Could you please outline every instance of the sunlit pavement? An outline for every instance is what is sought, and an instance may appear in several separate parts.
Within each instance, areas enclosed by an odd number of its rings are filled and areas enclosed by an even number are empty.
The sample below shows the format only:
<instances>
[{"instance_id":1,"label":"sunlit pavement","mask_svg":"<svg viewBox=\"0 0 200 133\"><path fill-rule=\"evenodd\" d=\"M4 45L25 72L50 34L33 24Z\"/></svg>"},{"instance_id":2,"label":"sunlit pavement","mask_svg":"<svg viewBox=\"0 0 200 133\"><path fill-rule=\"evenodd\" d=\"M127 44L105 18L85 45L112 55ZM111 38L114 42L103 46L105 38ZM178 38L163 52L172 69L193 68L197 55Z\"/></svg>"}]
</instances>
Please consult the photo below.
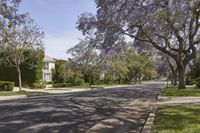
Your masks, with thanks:
<instances>
[{"instance_id":1,"label":"sunlit pavement","mask_svg":"<svg viewBox=\"0 0 200 133\"><path fill-rule=\"evenodd\" d=\"M77 92L62 94L44 96L40 97L28 98L19 100L1 101L0 104L0 133L68 133L82 133L86 132L91 133L130 133L139 132L144 124L147 117L161 90L165 85L162 83L158 83L154 84L153 83L149 84L146 84L142 86L127 87L115 88L111 89Z\"/></svg>"}]
</instances>

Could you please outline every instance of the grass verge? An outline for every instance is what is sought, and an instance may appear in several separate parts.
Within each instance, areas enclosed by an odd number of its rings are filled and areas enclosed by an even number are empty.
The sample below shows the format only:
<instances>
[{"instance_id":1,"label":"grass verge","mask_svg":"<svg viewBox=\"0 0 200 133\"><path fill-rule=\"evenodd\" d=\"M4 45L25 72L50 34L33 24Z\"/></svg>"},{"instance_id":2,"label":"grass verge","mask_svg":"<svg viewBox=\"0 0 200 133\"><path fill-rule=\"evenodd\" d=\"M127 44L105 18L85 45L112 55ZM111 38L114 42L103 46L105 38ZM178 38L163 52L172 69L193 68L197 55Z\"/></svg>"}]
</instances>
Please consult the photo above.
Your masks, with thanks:
<instances>
[{"instance_id":1,"label":"grass verge","mask_svg":"<svg viewBox=\"0 0 200 133\"><path fill-rule=\"evenodd\" d=\"M170 86L170 87L164 89L163 93L162 91L162 96L200 96L200 89L195 89L195 87L188 87L185 89L178 89L178 88L174 86Z\"/></svg>"},{"instance_id":2,"label":"grass verge","mask_svg":"<svg viewBox=\"0 0 200 133\"><path fill-rule=\"evenodd\" d=\"M153 133L199 133L200 131L200 115L197 114L200 114L200 106L186 105L180 105L178 106L162 106L158 107L155 118L154 123L152 130Z\"/></svg>"},{"instance_id":3,"label":"grass verge","mask_svg":"<svg viewBox=\"0 0 200 133\"><path fill-rule=\"evenodd\" d=\"M0 96L14 96L23 95L30 96L37 95L41 95L45 93L37 92L25 92L27 91L14 92L10 91L12 92L0 91Z\"/></svg>"}]
</instances>

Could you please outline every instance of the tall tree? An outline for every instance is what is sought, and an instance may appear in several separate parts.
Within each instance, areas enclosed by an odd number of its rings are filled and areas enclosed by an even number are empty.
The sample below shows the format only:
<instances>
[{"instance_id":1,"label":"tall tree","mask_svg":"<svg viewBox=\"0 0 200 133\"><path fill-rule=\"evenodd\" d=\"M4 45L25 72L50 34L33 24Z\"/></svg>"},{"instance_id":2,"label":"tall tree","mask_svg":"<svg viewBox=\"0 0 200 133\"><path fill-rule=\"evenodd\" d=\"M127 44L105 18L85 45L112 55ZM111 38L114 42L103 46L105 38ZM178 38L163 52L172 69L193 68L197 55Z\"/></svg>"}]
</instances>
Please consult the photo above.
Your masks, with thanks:
<instances>
[{"instance_id":1,"label":"tall tree","mask_svg":"<svg viewBox=\"0 0 200 133\"><path fill-rule=\"evenodd\" d=\"M179 88L185 88L185 69L188 64L192 59L196 58L196 48L200 41L200 22L199 18L200 14L200 1L198 0L141 0L95 0L98 8L97 14L95 18L98 21L91 23L85 24L84 28L94 28L91 26L87 26L90 24L94 24L97 26L98 36L103 36L104 42L106 43L109 47L117 42L119 37L126 35L140 41L149 43L157 49L161 51L175 60L177 67L179 79Z\"/></svg>"},{"instance_id":2,"label":"tall tree","mask_svg":"<svg viewBox=\"0 0 200 133\"><path fill-rule=\"evenodd\" d=\"M54 82L59 83L66 83L66 75L67 67L69 64L69 62L64 60L56 60L55 67L56 68L52 70L53 76L54 77L52 77Z\"/></svg>"},{"instance_id":3,"label":"tall tree","mask_svg":"<svg viewBox=\"0 0 200 133\"><path fill-rule=\"evenodd\" d=\"M0 46L4 45L3 44L3 41L2 43L5 33L6 30L14 25L17 25L15 24L20 23L22 18L23 18L24 14L18 14L18 8L21 1L22 0L1 0L0 3Z\"/></svg>"},{"instance_id":4,"label":"tall tree","mask_svg":"<svg viewBox=\"0 0 200 133\"><path fill-rule=\"evenodd\" d=\"M98 64L100 63L100 58L99 58L97 50L95 46L96 44L96 40L92 38L88 37L87 37L84 39L80 40L80 42L72 48L71 47L68 51L67 49L67 53L71 54L74 57L70 60L72 60L78 64L79 68L84 76L85 75L86 75L89 81L89 86L91 86L92 78L91 80L93 72L98 68Z\"/></svg>"},{"instance_id":5,"label":"tall tree","mask_svg":"<svg viewBox=\"0 0 200 133\"><path fill-rule=\"evenodd\" d=\"M10 63L10 65L11 65L16 68L18 75L19 84L20 92L22 87L21 78L21 71L20 67L22 63L34 57L37 53L35 53L39 50L35 50L36 52L33 51L33 52L26 54L27 52L26 53L27 50L36 49L38 48L41 49L43 45L42 39L44 36L44 34L40 29L35 23L33 19L31 19L28 15L24 15L21 21L21 22L16 24L12 23L7 29L3 31L3 35L1 48L4 54L4 59Z\"/></svg>"},{"instance_id":6,"label":"tall tree","mask_svg":"<svg viewBox=\"0 0 200 133\"><path fill-rule=\"evenodd\" d=\"M169 67L171 71L172 83L175 87L177 84L177 68L176 64L174 60L168 56L166 56L166 59L168 63Z\"/></svg>"}]
</instances>

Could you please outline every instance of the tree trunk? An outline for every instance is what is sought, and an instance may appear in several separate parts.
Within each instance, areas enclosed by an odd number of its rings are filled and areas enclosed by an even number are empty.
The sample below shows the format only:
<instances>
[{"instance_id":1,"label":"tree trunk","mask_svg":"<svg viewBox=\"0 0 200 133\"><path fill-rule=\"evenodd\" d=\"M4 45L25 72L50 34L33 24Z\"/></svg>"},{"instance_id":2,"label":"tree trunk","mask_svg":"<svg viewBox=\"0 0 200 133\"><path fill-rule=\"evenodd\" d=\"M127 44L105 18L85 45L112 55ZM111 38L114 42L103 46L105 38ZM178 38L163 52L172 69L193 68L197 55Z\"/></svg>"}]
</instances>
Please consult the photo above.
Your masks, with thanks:
<instances>
[{"instance_id":1,"label":"tree trunk","mask_svg":"<svg viewBox=\"0 0 200 133\"><path fill-rule=\"evenodd\" d=\"M91 89L91 76L89 75L88 79L89 77L89 86Z\"/></svg>"},{"instance_id":2,"label":"tree trunk","mask_svg":"<svg viewBox=\"0 0 200 133\"><path fill-rule=\"evenodd\" d=\"M186 88L185 77L185 67L184 69L183 65L181 65L177 67L178 69L178 73L179 81L178 88L181 89L185 89Z\"/></svg>"},{"instance_id":3,"label":"tree trunk","mask_svg":"<svg viewBox=\"0 0 200 133\"><path fill-rule=\"evenodd\" d=\"M22 84L21 81L22 83L21 78L21 72L19 64L17 67L18 79L19 87L19 91L22 91Z\"/></svg>"},{"instance_id":4,"label":"tree trunk","mask_svg":"<svg viewBox=\"0 0 200 133\"><path fill-rule=\"evenodd\" d=\"M138 83L137 82L137 74L134 78L134 84Z\"/></svg>"},{"instance_id":5,"label":"tree trunk","mask_svg":"<svg viewBox=\"0 0 200 133\"><path fill-rule=\"evenodd\" d=\"M122 78L123 77L119 76L119 84L122 84Z\"/></svg>"},{"instance_id":6,"label":"tree trunk","mask_svg":"<svg viewBox=\"0 0 200 133\"><path fill-rule=\"evenodd\" d=\"M177 86L177 70L176 70L172 71L173 84L175 86Z\"/></svg>"},{"instance_id":7,"label":"tree trunk","mask_svg":"<svg viewBox=\"0 0 200 133\"><path fill-rule=\"evenodd\" d=\"M128 80L129 84L131 84L132 78L130 72L128 74Z\"/></svg>"},{"instance_id":8,"label":"tree trunk","mask_svg":"<svg viewBox=\"0 0 200 133\"><path fill-rule=\"evenodd\" d=\"M171 82L171 84L173 84L173 80L172 73L170 73L169 78L169 79Z\"/></svg>"},{"instance_id":9,"label":"tree trunk","mask_svg":"<svg viewBox=\"0 0 200 133\"><path fill-rule=\"evenodd\" d=\"M139 84L143 84L141 82L141 74L139 72L138 77Z\"/></svg>"},{"instance_id":10,"label":"tree trunk","mask_svg":"<svg viewBox=\"0 0 200 133\"><path fill-rule=\"evenodd\" d=\"M172 76L171 74L172 78L172 83L175 87L177 84L177 67L176 69L170 61L169 57L167 55L166 58L168 62L169 66L171 70Z\"/></svg>"},{"instance_id":11,"label":"tree trunk","mask_svg":"<svg viewBox=\"0 0 200 133\"><path fill-rule=\"evenodd\" d=\"M169 85L169 78L167 78L167 84L166 86L168 89Z\"/></svg>"}]
</instances>

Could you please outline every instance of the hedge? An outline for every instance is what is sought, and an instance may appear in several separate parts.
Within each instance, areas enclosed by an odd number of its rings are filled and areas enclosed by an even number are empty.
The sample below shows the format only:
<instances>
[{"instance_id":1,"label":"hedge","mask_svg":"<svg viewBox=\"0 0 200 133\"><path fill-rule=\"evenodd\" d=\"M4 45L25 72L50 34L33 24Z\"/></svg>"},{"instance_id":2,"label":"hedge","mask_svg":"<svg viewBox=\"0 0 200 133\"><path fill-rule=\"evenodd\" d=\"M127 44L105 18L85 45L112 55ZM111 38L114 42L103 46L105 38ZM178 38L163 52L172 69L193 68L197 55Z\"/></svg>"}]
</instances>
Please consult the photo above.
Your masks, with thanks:
<instances>
[{"instance_id":1,"label":"hedge","mask_svg":"<svg viewBox=\"0 0 200 133\"><path fill-rule=\"evenodd\" d=\"M43 61L44 57L44 53L43 50L39 50L33 51L28 49L26 54L29 54L31 52L37 52L37 55L32 58L31 58L27 60L23 63L20 65L22 78L22 86L25 87L31 86L31 85L39 80L41 80L43 76L43 72L42 71L44 65ZM15 85L18 86L18 77L17 73L16 68L11 66L9 62L5 61L1 63L0 64L0 81L8 81L15 82ZM0 58L3 57L0 52Z\"/></svg>"},{"instance_id":2,"label":"hedge","mask_svg":"<svg viewBox=\"0 0 200 133\"><path fill-rule=\"evenodd\" d=\"M72 83L53 83L53 87L56 88L69 87L73 86L70 84Z\"/></svg>"},{"instance_id":3,"label":"hedge","mask_svg":"<svg viewBox=\"0 0 200 133\"><path fill-rule=\"evenodd\" d=\"M12 91L14 88L14 82L2 81L0 81L0 91Z\"/></svg>"},{"instance_id":4,"label":"hedge","mask_svg":"<svg viewBox=\"0 0 200 133\"><path fill-rule=\"evenodd\" d=\"M46 87L46 82L41 81L37 81L37 82L32 84L31 88L34 89L45 89Z\"/></svg>"},{"instance_id":5,"label":"hedge","mask_svg":"<svg viewBox=\"0 0 200 133\"><path fill-rule=\"evenodd\" d=\"M192 85L196 84L196 79L192 79L188 74L186 77L186 85Z\"/></svg>"}]
</instances>

